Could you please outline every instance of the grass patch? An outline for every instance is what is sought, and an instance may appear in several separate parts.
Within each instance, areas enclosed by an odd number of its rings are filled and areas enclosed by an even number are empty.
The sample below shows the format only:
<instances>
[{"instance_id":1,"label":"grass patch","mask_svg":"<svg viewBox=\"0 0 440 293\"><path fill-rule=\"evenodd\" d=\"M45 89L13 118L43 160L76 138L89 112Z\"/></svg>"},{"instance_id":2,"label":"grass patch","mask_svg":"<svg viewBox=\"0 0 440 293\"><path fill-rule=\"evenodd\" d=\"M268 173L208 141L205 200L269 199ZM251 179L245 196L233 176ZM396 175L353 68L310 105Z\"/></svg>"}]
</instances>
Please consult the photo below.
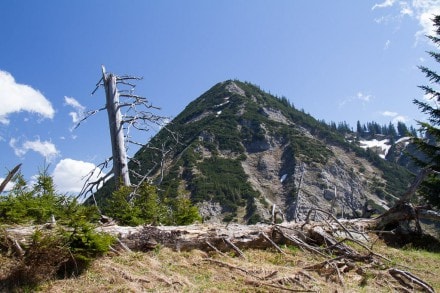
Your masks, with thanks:
<instances>
[{"instance_id":1,"label":"grass patch","mask_svg":"<svg viewBox=\"0 0 440 293\"><path fill-rule=\"evenodd\" d=\"M322 257L300 250L294 246L282 246L287 255L283 255L272 250L245 250L246 259L220 255L213 253L207 253L197 250L178 252L163 247L157 250L144 253L125 253L119 256L105 257L96 260L84 274L75 279L58 280L44 284L39 290L54 292L169 292L173 291L184 292L279 292L278 288L262 285L272 280L274 284L282 285L292 289L298 289L297 285L289 282L289 277L297 277L308 289L323 292L332 292L342 290L349 292L389 292L395 290L397 283L387 272L389 268L394 267L410 271L430 284L436 291L440 290L440 281L438 277L440 270L440 254L412 248L400 249L387 246L381 239L374 244L373 250L392 260L391 264L385 261L383 265L356 263L356 268L343 274L345 288L330 279L313 271L306 271L302 268L324 261ZM300 272L306 272L313 280L304 277Z\"/></svg>"}]
</instances>

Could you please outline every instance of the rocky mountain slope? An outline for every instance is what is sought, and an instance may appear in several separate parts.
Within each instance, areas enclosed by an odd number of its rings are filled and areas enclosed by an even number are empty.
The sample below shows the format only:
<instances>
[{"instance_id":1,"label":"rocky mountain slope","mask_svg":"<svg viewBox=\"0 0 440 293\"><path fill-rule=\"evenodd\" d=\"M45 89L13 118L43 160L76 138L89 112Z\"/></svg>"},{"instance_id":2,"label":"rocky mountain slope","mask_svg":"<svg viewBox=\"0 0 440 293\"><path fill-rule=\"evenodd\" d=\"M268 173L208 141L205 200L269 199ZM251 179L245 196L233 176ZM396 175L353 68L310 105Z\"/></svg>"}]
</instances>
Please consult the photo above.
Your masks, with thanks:
<instances>
[{"instance_id":1,"label":"rocky mountain slope","mask_svg":"<svg viewBox=\"0 0 440 293\"><path fill-rule=\"evenodd\" d=\"M357 142L348 140L324 123L297 109L285 98L277 98L248 83L230 80L217 84L190 104L165 128L135 155L135 160L141 162L140 166L131 164L138 174L145 174L151 170L149 178L160 186L163 197L187 196L197 205L204 221L234 221L252 223L270 220L273 206L289 220L304 218L310 207L319 207L341 217L357 217L385 209L403 193L411 179L411 175L406 169L380 158L374 149L362 149Z\"/></svg>"}]
</instances>

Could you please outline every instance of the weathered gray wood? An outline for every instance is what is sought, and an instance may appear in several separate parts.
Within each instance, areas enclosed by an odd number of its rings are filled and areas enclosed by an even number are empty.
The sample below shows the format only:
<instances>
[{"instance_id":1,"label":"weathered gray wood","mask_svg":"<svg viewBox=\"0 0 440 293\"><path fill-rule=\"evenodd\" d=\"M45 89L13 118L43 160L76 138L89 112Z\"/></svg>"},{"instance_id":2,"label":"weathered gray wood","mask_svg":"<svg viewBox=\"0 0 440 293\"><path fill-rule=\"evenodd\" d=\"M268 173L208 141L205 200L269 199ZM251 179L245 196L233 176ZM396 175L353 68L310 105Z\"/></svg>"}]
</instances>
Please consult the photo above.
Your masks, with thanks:
<instances>
[{"instance_id":1,"label":"weathered gray wood","mask_svg":"<svg viewBox=\"0 0 440 293\"><path fill-rule=\"evenodd\" d=\"M8 182L10 182L11 179L12 181L13 176L17 173L21 166L21 164L19 164L11 170L3 181L0 185L0 194L5 189Z\"/></svg>"},{"instance_id":2,"label":"weathered gray wood","mask_svg":"<svg viewBox=\"0 0 440 293\"><path fill-rule=\"evenodd\" d=\"M440 213L432 210L417 208L418 215L419 219L424 219L436 221L440 221Z\"/></svg>"},{"instance_id":3,"label":"weathered gray wood","mask_svg":"<svg viewBox=\"0 0 440 293\"><path fill-rule=\"evenodd\" d=\"M422 169L420 172L416 177L409 188L408 189L401 197L400 200L401 201L409 202L417 190L420 185L429 174L432 173L432 169L431 169L427 167L427 168Z\"/></svg>"},{"instance_id":4,"label":"weathered gray wood","mask_svg":"<svg viewBox=\"0 0 440 293\"><path fill-rule=\"evenodd\" d=\"M417 232L422 234L422 229L419 222L420 218L428 219L438 221L440 220L440 214L425 207L414 207L410 202L420 185L426 177L433 172L428 166L420 171L408 189L396 203L387 211L375 219L376 223L375 228L377 230L384 230L387 226L392 227L396 227L400 225L404 222L415 221Z\"/></svg>"},{"instance_id":5,"label":"weathered gray wood","mask_svg":"<svg viewBox=\"0 0 440 293\"><path fill-rule=\"evenodd\" d=\"M115 75L106 73L104 65L102 67L102 71L104 84L106 95L106 107L108 115L110 133L111 139L113 163L113 172L117 189L120 185L129 186L131 185L130 181L124 137L124 133L122 123L122 116L120 111L119 94L116 85L117 79Z\"/></svg>"},{"instance_id":6,"label":"weathered gray wood","mask_svg":"<svg viewBox=\"0 0 440 293\"><path fill-rule=\"evenodd\" d=\"M395 268L391 268L388 272L402 285L407 288L414 290L414 285L417 285L421 287L423 291L431 293L434 293L435 291L433 287L422 280L416 276L409 272L401 270Z\"/></svg>"}]
</instances>

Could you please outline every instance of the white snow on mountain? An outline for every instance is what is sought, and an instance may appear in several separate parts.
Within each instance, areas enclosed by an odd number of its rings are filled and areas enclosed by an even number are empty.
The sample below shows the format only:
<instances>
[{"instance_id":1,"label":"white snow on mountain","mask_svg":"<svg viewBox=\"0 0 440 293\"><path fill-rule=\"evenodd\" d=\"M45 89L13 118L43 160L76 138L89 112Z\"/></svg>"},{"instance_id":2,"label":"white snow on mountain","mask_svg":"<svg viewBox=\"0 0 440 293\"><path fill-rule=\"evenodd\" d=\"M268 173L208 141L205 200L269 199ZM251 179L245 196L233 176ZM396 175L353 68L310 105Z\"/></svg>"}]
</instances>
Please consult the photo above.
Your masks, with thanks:
<instances>
[{"instance_id":1,"label":"white snow on mountain","mask_svg":"<svg viewBox=\"0 0 440 293\"><path fill-rule=\"evenodd\" d=\"M371 149L377 149L382 150L378 154L381 158L385 159L386 156L388 152L391 147L389 139L385 139L381 140L374 139L372 140L361 140L360 143L360 147L366 149L370 148Z\"/></svg>"},{"instance_id":2,"label":"white snow on mountain","mask_svg":"<svg viewBox=\"0 0 440 293\"><path fill-rule=\"evenodd\" d=\"M411 138L409 137L403 137L399 139L396 141L396 144L401 143L403 142L405 145L406 147L410 142Z\"/></svg>"}]
</instances>

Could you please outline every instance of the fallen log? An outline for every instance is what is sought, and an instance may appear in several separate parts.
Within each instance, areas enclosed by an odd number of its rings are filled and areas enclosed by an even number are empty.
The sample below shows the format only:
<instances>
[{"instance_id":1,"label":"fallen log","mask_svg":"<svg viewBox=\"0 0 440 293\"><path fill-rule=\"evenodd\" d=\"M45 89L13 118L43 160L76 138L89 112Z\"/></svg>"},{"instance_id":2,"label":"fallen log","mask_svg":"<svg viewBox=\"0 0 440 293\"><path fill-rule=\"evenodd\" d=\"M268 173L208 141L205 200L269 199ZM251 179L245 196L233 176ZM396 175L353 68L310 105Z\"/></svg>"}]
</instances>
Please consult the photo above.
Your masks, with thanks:
<instances>
[{"instance_id":1,"label":"fallen log","mask_svg":"<svg viewBox=\"0 0 440 293\"><path fill-rule=\"evenodd\" d=\"M196 249L228 257L232 256L231 252L239 257L246 258L246 249L271 249L281 254L285 257L289 257L289 251L286 246L296 246L313 254L318 255L325 260L313 265L308 264L299 269L305 271L313 271L335 282L344 288L344 274L350 271L359 271L362 276L361 264L378 264L391 263L389 259L373 252L366 243L369 242L368 234L362 234L362 238L354 236L373 222L369 219L356 219L352 220L338 220L334 222L292 222L280 224L267 224L247 225L231 224L227 225L199 224L184 226L151 226L125 227L114 225L100 226L95 229L100 232L106 232L119 238L111 250L117 254L133 251L149 251L158 247L166 247L178 251L186 251ZM37 230L44 229L44 225L25 228L19 227L6 228L4 233L8 236L9 244L12 248L17 239L21 244L30 241L33 233ZM298 287L296 277L288 278L284 276L279 280L271 278L267 280L258 278L254 280L249 280L260 286L270 287L277 286L283 290L294 284ZM403 285L399 279L406 278L405 283L415 282L415 276L407 272L397 271L389 271L390 276ZM419 278L418 286L425 289L431 287ZM346 244L348 242L354 243L358 250ZM56 233L55 229L47 230L47 233ZM290 290L309 290L310 287ZM233 269L240 270L240 267L235 265ZM20 253L15 254L20 258Z\"/></svg>"}]
</instances>

